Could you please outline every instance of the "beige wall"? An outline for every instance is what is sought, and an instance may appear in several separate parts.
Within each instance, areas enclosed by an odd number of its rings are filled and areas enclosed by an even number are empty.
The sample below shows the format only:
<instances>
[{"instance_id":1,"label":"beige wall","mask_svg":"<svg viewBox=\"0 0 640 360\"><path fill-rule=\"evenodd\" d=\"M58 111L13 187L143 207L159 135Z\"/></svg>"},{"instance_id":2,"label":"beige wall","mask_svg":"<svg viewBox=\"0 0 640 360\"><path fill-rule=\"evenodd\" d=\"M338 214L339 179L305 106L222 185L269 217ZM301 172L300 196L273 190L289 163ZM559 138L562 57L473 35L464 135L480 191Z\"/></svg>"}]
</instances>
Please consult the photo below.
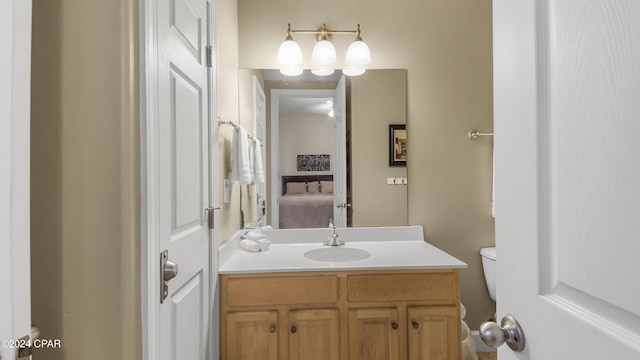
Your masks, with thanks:
<instances>
[{"instance_id":1,"label":"beige wall","mask_svg":"<svg viewBox=\"0 0 640 360\"><path fill-rule=\"evenodd\" d=\"M277 48L286 35L286 24L290 22L294 28L316 28L325 23L330 28L355 28L356 23L361 23L363 39L369 44L372 54L371 68L408 68L408 124L409 224L423 226L428 241L468 263L469 267L461 273L462 298L468 310L467 320L472 328L477 329L480 322L494 314L494 304L488 295L483 277L479 249L494 244L494 220L491 216L491 138L470 142L465 134L475 128L484 131L492 131L492 59L491 0L398 0L391 2L384 0L329 0L319 3L308 0L284 0L276 2L257 0L237 0L238 4L239 68L277 68L276 57ZM310 58L313 41L310 35L296 35L306 59ZM337 34L334 42L341 57L352 38Z\"/></svg>"},{"instance_id":2,"label":"beige wall","mask_svg":"<svg viewBox=\"0 0 640 360\"><path fill-rule=\"evenodd\" d=\"M350 78L351 88L350 106L351 120L351 162L350 167L352 185L351 189L352 219L353 226L364 226L407 225L408 218L407 195L407 185L387 185L387 178L403 177L407 174L406 167L389 167L389 124L405 124L407 113L407 84L406 69L368 71L360 76Z\"/></svg>"},{"instance_id":3,"label":"beige wall","mask_svg":"<svg viewBox=\"0 0 640 360\"><path fill-rule=\"evenodd\" d=\"M334 151L333 142L333 124L332 119L328 115L314 114L280 114L279 123L279 135L281 140L279 146L279 163L281 175L316 174L325 174L332 173L333 169L333 155ZM304 154L326 154L330 155L331 167L329 172L297 172L297 155L302 155Z\"/></svg>"},{"instance_id":4,"label":"beige wall","mask_svg":"<svg viewBox=\"0 0 640 360\"><path fill-rule=\"evenodd\" d=\"M218 8L217 43L217 97L218 115L224 121L231 121L236 124L240 124L239 113L239 99L238 45L237 4L235 0L217 2ZM231 156L233 129L229 124L218 127L219 155L218 153L219 172L220 215L218 227L219 243L223 242L243 227L241 203L241 192L247 195L247 186L234 183L230 191L230 200L227 204L223 202L224 180L231 171Z\"/></svg>"},{"instance_id":5,"label":"beige wall","mask_svg":"<svg viewBox=\"0 0 640 360\"><path fill-rule=\"evenodd\" d=\"M32 321L41 329L41 339L61 339L62 349L36 349L33 356L38 359L141 359L140 280L140 232L138 77L138 1L83 1L33 0L33 14L31 160L31 213Z\"/></svg>"}]
</instances>

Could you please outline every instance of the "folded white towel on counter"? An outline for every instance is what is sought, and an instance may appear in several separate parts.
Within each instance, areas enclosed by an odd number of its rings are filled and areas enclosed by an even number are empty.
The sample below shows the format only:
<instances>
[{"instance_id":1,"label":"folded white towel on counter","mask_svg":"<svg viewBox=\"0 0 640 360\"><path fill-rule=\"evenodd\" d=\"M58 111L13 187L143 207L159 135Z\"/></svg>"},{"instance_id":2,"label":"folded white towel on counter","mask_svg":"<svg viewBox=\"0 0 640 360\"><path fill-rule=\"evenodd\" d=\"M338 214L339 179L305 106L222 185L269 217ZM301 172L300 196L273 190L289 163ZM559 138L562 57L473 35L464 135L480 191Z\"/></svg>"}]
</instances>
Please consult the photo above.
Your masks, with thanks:
<instances>
[{"instance_id":1,"label":"folded white towel on counter","mask_svg":"<svg viewBox=\"0 0 640 360\"><path fill-rule=\"evenodd\" d=\"M260 230L251 230L253 231L248 231L240 237L240 247L250 251L267 251L270 247L270 242L265 235L260 232Z\"/></svg>"},{"instance_id":2,"label":"folded white towel on counter","mask_svg":"<svg viewBox=\"0 0 640 360\"><path fill-rule=\"evenodd\" d=\"M267 239L265 238L257 241L260 247L262 252L269 250L271 242Z\"/></svg>"},{"instance_id":3,"label":"folded white towel on counter","mask_svg":"<svg viewBox=\"0 0 640 360\"><path fill-rule=\"evenodd\" d=\"M249 231L240 238L250 239L249 240L257 241L261 239L267 239L266 235L263 234L257 231Z\"/></svg>"},{"instance_id":4,"label":"folded white towel on counter","mask_svg":"<svg viewBox=\"0 0 640 360\"><path fill-rule=\"evenodd\" d=\"M254 241L246 239L244 239L240 241L240 248L250 251L255 252L263 251L261 249L261 245Z\"/></svg>"},{"instance_id":5,"label":"folded white towel on counter","mask_svg":"<svg viewBox=\"0 0 640 360\"><path fill-rule=\"evenodd\" d=\"M250 251L254 252L258 252L262 251L263 252L269 250L270 246L270 242L265 238L266 239L260 239L256 241L243 238L240 241L240 248Z\"/></svg>"}]
</instances>

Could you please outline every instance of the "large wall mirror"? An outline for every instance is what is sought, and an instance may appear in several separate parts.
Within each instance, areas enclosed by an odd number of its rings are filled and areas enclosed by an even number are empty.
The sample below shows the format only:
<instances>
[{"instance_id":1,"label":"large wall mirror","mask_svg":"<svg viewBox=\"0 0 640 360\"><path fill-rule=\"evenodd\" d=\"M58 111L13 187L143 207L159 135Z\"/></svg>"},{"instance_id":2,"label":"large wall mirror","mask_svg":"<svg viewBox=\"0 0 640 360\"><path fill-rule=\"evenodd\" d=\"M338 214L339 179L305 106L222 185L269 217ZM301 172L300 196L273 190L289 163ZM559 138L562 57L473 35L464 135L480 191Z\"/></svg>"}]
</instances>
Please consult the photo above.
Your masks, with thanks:
<instances>
[{"instance_id":1,"label":"large wall mirror","mask_svg":"<svg viewBox=\"0 0 640 360\"><path fill-rule=\"evenodd\" d=\"M365 74L355 77L342 76L340 70L329 76L317 77L306 71L298 77L285 77L276 70L241 69L239 73L239 107L240 124L261 141L266 175L266 182L251 185L240 201L245 225L250 227L269 225L275 228L296 228L327 227L331 223L341 226L395 226L408 224L407 205L407 193L408 181L406 167L407 71L402 69L368 70Z\"/></svg>"}]
</instances>

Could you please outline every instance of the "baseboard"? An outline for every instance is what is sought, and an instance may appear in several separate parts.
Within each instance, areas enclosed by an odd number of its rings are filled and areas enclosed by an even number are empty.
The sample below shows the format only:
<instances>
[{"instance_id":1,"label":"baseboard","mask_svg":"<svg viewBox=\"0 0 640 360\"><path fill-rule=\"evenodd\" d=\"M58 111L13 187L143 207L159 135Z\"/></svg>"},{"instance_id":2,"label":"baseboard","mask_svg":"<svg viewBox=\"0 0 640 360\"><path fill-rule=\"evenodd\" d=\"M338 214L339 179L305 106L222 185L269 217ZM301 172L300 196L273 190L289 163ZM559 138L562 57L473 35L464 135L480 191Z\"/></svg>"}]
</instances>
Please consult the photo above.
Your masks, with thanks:
<instances>
[{"instance_id":1,"label":"baseboard","mask_svg":"<svg viewBox=\"0 0 640 360\"><path fill-rule=\"evenodd\" d=\"M472 332L472 336L474 340L474 342L476 346L476 351L479 352L496 352L495 348L490 347L483 342L479 334L479 331L475 330L473 331Z\"/></svg>"}]
</instances>

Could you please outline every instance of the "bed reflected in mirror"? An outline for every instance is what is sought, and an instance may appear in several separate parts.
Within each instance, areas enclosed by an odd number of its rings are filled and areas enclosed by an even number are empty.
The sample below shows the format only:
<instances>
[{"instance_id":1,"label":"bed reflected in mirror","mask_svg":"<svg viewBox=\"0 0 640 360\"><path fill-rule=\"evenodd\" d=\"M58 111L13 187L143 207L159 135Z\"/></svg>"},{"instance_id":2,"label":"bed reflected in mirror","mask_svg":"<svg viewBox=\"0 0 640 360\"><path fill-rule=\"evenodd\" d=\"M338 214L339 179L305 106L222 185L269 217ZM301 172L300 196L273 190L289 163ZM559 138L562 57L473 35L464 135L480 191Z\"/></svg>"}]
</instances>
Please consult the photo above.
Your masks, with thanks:
<instances>
[{"instance_id":1,"label":"bed reflected in mirror","mask_svg":"<svg viewBox=\"0 0 640 360\"><path fill-rule=\"evenodd\" d=\"M407 225L407 177L406 166L389 166L389 149L394 147L389 142L389 125L407 125L407 71L402 69L368 70L365 74L355 77L345 77L345 88L343 104L335 97L341 74L338 70L333 77L317 77L306 71L301 77L284 77L276 70L240 69L240 124L262 142L266 176L266 183L249 185L247 195L240 198L245 227L270 226L274 228L305 228L328 227L330 220L338 226L394 226ZM344 134L340 134L340 117L344 123ZM344 223L340 223L340 215L344 213Z\"/></svg>"},{"instance_id":2,"label":"bed reflected in mirror","mask_svg":"<svg viewBox=\"0 0 640 360\"><path fill-rule=\"evenodd\" d=\"M333 223L334 213L333 175L281 175L282 191L278 201L279 229L312 228L316 228L327 227Z\"/></svg>"}]
</instances>

